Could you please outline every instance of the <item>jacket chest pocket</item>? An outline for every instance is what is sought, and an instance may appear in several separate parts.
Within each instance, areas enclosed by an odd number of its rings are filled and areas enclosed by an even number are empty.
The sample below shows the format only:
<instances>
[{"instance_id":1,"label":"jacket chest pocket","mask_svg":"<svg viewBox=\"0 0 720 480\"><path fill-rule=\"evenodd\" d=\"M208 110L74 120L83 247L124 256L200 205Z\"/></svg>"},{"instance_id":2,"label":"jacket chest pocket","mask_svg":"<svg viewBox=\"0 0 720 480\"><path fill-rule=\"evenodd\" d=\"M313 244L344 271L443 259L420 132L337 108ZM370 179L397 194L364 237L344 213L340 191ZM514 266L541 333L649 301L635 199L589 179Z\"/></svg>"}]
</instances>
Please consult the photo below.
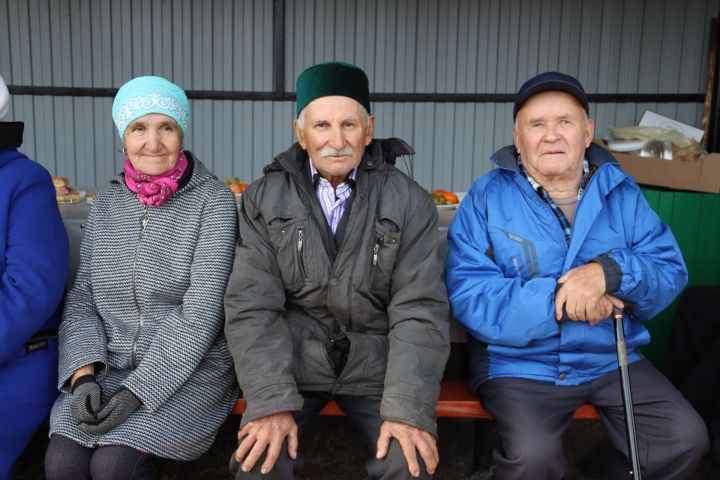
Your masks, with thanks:
<instances>
[{"instance_id":1,"label":"jacket chest pocket","mask_svg":"<svg viewBox=\"0 0 720 480\"><path fill-rule=\"evenodd\" d=\"M310 263L309 246L309 222L307 217L301 218L283 218L273 219L268 229L270 239L275 249L278 266L285 286L290 286L306 282L308 278L308 267Z\"/></svg>"},{"instance_id":2,"label":"jacket chest pocket","mask_svg":"<svg viewBox=\"0 0 720 480\"><path fill-rule=\"evenodd\" d=\"M392 275L400 243L401 235L397 226L391 222L387 221L383 222L375 221L374 227L370 244L369 261L369 273L367 276L370 290L382 293L389 298Z\"/></svg>"},{"instance_id":3,"label":"jacket chest pocket","mask_svg":"<svg viewBox=\"0 0 720 480\"><path fill-rule=\"evenodd\" d=\"M490 233L492 246L493 260L503 272L506 278L519 277L524 281L528 281L541 275L539 261L538 249L543 250L543 242L538 243L505 230L497 227L491 227Z\"/></svg>"}]
</instances>

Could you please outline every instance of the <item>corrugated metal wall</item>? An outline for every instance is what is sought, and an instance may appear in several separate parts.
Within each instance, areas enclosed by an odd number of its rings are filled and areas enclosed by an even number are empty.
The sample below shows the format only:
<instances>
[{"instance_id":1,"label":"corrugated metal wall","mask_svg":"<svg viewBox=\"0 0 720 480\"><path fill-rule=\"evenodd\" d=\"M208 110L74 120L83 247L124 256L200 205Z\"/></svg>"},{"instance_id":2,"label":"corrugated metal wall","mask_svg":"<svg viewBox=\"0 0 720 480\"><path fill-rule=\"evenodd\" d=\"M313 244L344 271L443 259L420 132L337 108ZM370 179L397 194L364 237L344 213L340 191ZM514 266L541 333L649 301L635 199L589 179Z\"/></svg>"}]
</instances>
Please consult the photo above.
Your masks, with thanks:
<instances>
[{"instance_id":1,"label":"corrugated metal wall","mask_svg":"<svg viewBox=\"0 0 720 480\"><path fill-rule=\"evenodd\" d=\"M311 63L336 59L357 63L368 73L374 93L513 93L525 79L543 70L556 69L578 76L590 93L703 93L710 15L720 8L720 0L504 0L473 1L467 0L285 0L285 89L293 92L295 76ZM0 0L0 72L10 85L116 88L134 75L161 74L190 90L267 91L273 90L273 2L260 0ZM401 136L415 146L414 175L421 185L466 190L473 179L490 168L487 158L495 149L510 142L511 103L424 103L378 102L372 106L378 118L376 136ZM26 152L54 173L69 176L76 185L102 184L120 166L119 143L110 118L111 97L14 96L10 118L26 121ZM292 142L293 102L260 101L192 100L191 130L185 145L196 152L221 178L233 174L249 180L260 175L262 166ZM634 124L646 108L700 126L702 104L602 104L590 105L601 135L609 124Z\"/></svg>"}]
</instances>

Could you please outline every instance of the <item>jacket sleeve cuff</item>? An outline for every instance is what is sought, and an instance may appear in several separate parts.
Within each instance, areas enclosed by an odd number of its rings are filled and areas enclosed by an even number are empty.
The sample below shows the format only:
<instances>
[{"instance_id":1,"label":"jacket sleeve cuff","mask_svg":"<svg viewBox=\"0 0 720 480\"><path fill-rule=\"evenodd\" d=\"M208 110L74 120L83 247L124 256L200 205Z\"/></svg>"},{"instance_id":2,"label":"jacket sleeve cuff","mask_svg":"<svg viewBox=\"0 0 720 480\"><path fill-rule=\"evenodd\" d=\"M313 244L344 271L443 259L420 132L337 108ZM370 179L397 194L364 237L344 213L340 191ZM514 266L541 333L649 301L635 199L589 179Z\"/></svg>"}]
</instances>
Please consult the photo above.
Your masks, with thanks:
<instances>
[{"instance_id":1,"label":"jacket sleeve cuff","mask_svg":"<svg viewBox=\"0 0 720 480\"><path fill-rule=\"evenodd\" d=\"M408 398L397 395L392 395L384 394L381 404L380 411L380 415L383 420L403 423L418 428L431 434L437 438L436 410L434 405L421 404ZM417 412L416 415L408 415L409 411Z\"/></svg>"},{"instance_id":2,"label":"jacket sleeve cuff","mask_svg":"<svg viewBox=\"0 0 720 480\"><path fill-rule=\"evenodd\" d=\"M64 362L62 358L59 360L58 377L58 381L57 386L58 390L64 393L70 393L70 380L73 374L79 369L87 365L93 365L95 369L95 378L102 378L106 372L106 361L105 356L100 353L89 353L80 357L73 358L72 362Z\"/></svg>"},{"instance_id":3,"label":"jacket sleeve cuff","mask_svg":"<svg viewBox=\"0 0 720 480\"><path fill-rule=\"evenodd\" d=\"M611 293L615 293L620 288L622 277L620 266L609 254L605 253L594 258L590 261L598 263L602 267L604 274L606 286L606 292Z\"/></svg>"},{"instance_id":4,"label":"jacket sleeve cuff","mask_svg":"<svg viewBox=\"0 0 720 480\"><path fill-rule=\"evenodd\" d=\"M242 417L240 429L249 422L275 413L299 411L302 410L304 401L302 396L298 393L297 388L294 382L278 383L259 388L255 386L251 389L246 389L243 393L246 403L246 407Z\"/></svg>"}]
</instances>

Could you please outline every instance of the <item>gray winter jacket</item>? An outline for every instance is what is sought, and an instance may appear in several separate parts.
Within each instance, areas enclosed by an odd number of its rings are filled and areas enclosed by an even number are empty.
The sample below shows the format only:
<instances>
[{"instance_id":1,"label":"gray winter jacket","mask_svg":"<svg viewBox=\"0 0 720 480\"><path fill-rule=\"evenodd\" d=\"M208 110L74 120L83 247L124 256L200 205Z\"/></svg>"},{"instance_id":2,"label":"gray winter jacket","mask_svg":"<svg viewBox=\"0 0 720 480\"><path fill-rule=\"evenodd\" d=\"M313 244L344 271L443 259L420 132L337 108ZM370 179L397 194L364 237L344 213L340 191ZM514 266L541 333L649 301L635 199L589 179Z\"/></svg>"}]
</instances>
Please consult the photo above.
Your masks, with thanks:
<instances>
[{"instance_id":1,"label":"gray winter jacket","mask_svg":"<svg viewBox=\"0 0 720 480\"><path fill-rule=\"evenodd\" d=\"M303 403L299 391L323 391L352 396L382 396L380 416L436 433L435 410L441 378L449 351L449 315L435 205L427 192L385 160L383 150L394 150L393 155L409 153L398 140L374 141L367 147L356 176L356 187L342 243L337 250L309 177L308 155L296 144L265 168L265 176L251 185L244 195L239 219L240 233L234 266L225 299L226 335L247 405L243 423L274 413L300 410ZM337 376L327 350L332 340L350 340L345 368Z\"/></svg>"},{"instance_id":2,"label":"gray winter jacket","mask_svg":"<svg viewBox=\"0 0 720 480\"><path fill-rule=\"evenodd\" d=\"M51 412L50 433L64 435L85 446L126 445L163 457L184 460L194 459L207 450L236 400L238 393L232 362L223 333L223 295L231 269L236 239L236 210L233 194L196 159L189 182L161 206L143 206L125 184L121 176L100 192L88 218L81 247L80 266L74 286L68 294L59 334L59 387L61 392ZM76 369L94 363L104 401L121 386L128 388L142 401L142 406L121 424L103 435L88 434L80 430L70 412L69 380Z\"/></svg>"}]
</instances>

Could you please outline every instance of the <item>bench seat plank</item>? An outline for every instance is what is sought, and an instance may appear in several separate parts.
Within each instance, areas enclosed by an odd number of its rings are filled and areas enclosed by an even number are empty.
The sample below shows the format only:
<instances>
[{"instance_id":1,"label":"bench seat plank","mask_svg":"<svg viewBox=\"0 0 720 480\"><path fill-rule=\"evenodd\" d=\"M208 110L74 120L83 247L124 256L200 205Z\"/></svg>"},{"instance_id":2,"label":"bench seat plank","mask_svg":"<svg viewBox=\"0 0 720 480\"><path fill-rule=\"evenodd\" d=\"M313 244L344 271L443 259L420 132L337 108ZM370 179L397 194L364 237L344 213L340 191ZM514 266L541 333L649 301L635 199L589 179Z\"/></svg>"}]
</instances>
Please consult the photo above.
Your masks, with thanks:
<instances>
[{"instance_id":1,"label":"bench seat plank","mask_svg":"<svg viewBox=\"0 0 720 480\"><path fill-rule=\"evenodd\" d=\"M436 409L437 417L462 418L492 419L490 413L485 410L480 401L469 389L467 382L463 381L448 381L442 381L440 396ZM582 406L576 410L573 416L574 419L600 419L594 406L588 404ZM345 414L335 402L330 402L321 410L320 415L333 416L341 416ZM239 398L232 411L233 414L243 414L245 407L245 402L243 398Z\"/></svg>"}]
</instances>

